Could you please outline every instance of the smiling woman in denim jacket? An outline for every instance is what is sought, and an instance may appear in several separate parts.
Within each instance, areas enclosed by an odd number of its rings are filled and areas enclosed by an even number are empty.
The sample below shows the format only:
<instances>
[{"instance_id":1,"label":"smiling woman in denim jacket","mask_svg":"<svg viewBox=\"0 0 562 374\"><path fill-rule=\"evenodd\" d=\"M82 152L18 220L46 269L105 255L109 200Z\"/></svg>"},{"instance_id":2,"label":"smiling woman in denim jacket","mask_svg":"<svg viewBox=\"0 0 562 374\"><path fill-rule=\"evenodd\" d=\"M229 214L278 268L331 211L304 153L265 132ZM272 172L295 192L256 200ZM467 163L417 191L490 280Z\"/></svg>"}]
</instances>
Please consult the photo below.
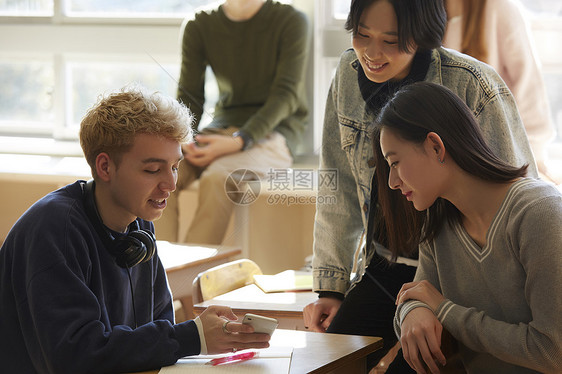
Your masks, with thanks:
<instances>
[{"instance_id":1,"label":"smiling woman in denim jacket","mask_svg":"<svg viewBox=\"0 0 562 374\"><path fill-rule=\"evenodd\" d=\"M514 100L508 88L492 68L468 56L441 47L447 19L442 0L352 0L345 28L352 33L353 48L343 52L328 94L324 122L320 169L336 169L338 174L338 185L334 192L331 186L320 186L318 195L335 195L337 204L318 204L315 223L313 268L314 290L319 293L320 299L304 308L305 326L314 331L379 336L384 337L384 347L369 357L369 367L374 366L396 342L392 322L395 311L395 298L402 284L413 280L417 264L417 246L413 242L395 258L385 247L385 229L379 228L380 219L373 179L375 165L370 137L376 116L391 94L404 85L419 81L433 82L448 87L459 96L473 112L490 147L504 162L517 166L529 163L528 176L537 177L535 161Z\"/></svg>"}]
</instances>

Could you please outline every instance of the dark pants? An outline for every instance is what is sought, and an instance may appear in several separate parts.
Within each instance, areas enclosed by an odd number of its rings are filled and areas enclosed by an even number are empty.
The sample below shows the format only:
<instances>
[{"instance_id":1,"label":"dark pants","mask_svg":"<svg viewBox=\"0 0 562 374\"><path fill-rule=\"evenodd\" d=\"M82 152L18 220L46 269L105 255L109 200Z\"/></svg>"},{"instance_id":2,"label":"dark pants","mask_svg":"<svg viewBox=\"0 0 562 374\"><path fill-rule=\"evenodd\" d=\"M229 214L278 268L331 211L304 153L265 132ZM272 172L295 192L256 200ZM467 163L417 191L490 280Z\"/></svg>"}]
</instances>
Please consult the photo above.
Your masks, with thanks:
<instances>
[{"instance_id":1,"label":"dark pants","mask_svg":"<svg viewBox=\"0 0 562 374\"><path fill-rule=\"evenodd\" d=\"M375 255L361 281L348 293L327 332L334 333L382 337L384 341L383 348L366 357L369 370L376 365L385 354L396 344L397 340L393 327L393 320L396 309L395 298L403 284L412 281L417 267L401 264L391 263ZM392 368L401 368L392 372L396 373L410 373L414 372L403 359L401 349L393 364L386 372L391 373Z\"/></svg>"}]
</instances>

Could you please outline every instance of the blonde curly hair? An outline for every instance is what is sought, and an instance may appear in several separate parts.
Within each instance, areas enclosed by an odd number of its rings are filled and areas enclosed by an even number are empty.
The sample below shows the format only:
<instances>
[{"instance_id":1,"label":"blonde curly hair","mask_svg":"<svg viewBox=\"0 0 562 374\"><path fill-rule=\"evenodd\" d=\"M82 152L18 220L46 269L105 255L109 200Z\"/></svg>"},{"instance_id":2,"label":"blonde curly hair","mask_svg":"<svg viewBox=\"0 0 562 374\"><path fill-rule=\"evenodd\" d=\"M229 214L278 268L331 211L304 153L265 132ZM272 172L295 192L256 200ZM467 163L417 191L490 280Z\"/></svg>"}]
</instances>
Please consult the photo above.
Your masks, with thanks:
<instances>
[{"instance_id":1,"label":"blonde curly hair","mask_svg":"<svg viewBox=\"0 0 562 374\"><path fill-rule=\"evenodd\" d=\"M103 152L107 153L118 166L122 155L131 149L136 135L141 134L154 134L183 143L191 141L193 136L191 125L193 117L188 108L173 98L157 92L150 92L145 88L137 84L127 86L106 96L100 96L96 104L88 110L81 122L79 135L80 143L86 159L92 171L92 176L96 177L95 164L97 156Z\"/></svg>"}]
</instances>

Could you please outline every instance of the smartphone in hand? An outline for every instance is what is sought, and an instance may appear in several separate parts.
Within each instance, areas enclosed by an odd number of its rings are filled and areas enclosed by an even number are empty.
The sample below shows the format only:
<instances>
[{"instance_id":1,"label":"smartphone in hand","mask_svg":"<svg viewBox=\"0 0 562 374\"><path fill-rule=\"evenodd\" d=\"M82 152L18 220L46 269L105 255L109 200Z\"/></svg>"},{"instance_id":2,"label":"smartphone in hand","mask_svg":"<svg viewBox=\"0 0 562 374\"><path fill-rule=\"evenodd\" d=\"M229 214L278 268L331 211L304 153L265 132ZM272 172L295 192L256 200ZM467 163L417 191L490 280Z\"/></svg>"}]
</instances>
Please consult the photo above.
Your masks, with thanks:
<instances>
[{"instance_id":1,"label":"smartphone in hand","mask_svg":"<svg viewBox=\"0 0 562 374\"><path fill-rule=\"evenodd\" d=\"M278 320L271 318L249 313L244 316L242 323L247 324L253 326L255 332L260 333L265 333L271 336L278 325Z\"/></svg>"}]
</instances>

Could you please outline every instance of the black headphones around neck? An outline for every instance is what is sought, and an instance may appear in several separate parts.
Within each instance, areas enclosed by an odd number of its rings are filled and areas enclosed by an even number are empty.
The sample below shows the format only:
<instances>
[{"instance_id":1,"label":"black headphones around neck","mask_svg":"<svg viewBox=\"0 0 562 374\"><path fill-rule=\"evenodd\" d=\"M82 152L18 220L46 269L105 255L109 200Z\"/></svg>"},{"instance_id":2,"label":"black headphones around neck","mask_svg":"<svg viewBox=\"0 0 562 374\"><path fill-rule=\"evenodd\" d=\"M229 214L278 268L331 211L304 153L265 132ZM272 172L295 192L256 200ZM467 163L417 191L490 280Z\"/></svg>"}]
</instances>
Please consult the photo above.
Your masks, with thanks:
<instances>
[{"instance_id":1,"label":"black headphones around neck","mask_svg":"<svg viewBox=\"0 0 562 374\"><path fill-rule=\"evenodd\" d=\"M156 248L156 240L154 234L150 231L140 229L139 224L137 219L128 226L128 234L114 238L109 229L104 226L100 216L96 205L94 192L95 188L95 182L92 180L82 184L84 195L84 202L85 210L87 215L105 246L120 267L125 268L130 268L139 264L150 260L154 255Z\"/></svg>"}]
</instances>

